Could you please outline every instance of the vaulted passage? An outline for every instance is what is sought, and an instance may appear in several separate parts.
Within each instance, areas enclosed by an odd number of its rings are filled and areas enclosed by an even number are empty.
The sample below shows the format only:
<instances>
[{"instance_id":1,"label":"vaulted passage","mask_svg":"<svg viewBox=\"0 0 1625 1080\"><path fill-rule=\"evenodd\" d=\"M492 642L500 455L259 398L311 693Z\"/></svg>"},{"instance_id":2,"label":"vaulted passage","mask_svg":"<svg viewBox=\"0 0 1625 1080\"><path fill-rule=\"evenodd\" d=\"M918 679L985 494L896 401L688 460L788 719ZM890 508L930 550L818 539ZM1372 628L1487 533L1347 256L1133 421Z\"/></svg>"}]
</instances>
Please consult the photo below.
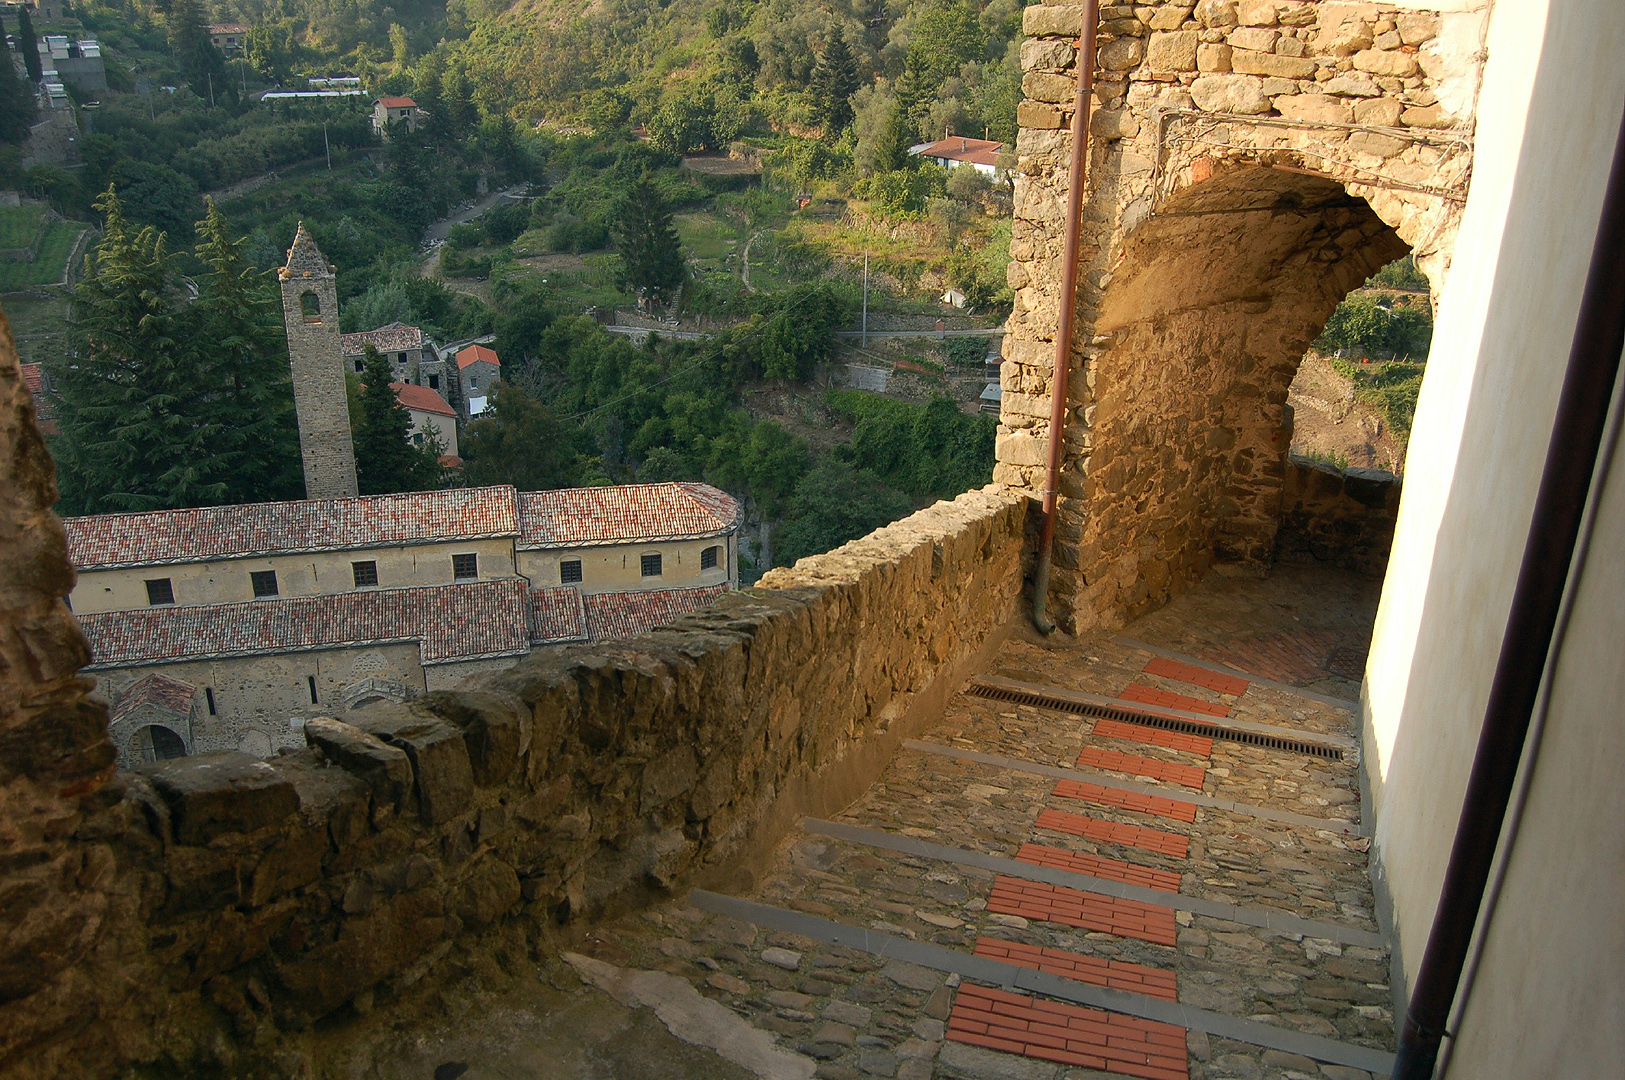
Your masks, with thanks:
<instances>
[{"instance_id":1,"label":"vaulted passage","mask_svg":"<svg viewBox=\"0 0 1625 1080\"><path fill-rule=\"evenodd\" d=\"M1127 237L1122 257L1104 290L1094 331L1103 349L1094 360L1094 402L1078 562L1084 594L1130 617L1165 601L1219 562L1263 570L1272 562L1291 432L1285 397L1301 358L1340 300L1378 269L1410 249L1363 201L1332 181L1266 166L1227 169L1183 191Z\"/></svg>"}]
</instances>

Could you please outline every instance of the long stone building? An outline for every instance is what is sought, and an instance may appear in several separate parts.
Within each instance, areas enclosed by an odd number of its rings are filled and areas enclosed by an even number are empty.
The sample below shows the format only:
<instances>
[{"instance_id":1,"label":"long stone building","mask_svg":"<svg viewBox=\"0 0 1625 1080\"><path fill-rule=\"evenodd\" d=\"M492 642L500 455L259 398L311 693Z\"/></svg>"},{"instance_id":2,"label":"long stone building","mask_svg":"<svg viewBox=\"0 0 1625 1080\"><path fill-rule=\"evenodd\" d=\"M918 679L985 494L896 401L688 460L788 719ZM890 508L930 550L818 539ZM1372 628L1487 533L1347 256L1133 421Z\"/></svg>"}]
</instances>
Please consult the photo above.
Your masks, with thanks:
<instances>
[{"instance_id":1,"label":"long stone building","mask_svg":"<svg viewBox=\"0 0 1625 1080\"><path fill-rule=\"evenodd\" d=\"M536 645L631 636L702 606L738 582L738 503L704 484L682 483L529 492L497 487L68 518L69 554L80 574L70 599L92 645L91 671L113 704L113 732L126 763L227 748L267 757L281 747L301 745L304 717L352 711L376 700L402 701L510 663Z\"/></svg>"}]
</instances>

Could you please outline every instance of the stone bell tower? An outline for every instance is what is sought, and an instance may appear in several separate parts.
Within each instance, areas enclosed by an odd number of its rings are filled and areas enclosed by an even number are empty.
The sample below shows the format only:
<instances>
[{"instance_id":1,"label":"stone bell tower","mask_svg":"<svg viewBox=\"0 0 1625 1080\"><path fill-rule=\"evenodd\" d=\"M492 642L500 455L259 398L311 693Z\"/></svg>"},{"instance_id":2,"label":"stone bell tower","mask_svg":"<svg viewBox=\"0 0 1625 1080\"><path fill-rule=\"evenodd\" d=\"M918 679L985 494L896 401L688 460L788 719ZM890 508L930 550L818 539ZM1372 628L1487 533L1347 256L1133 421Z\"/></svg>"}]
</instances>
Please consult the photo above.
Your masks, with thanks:
<instances>
[{"instance_id":1,"label":"stone bell tower","mask_svg":"<svg viewBox=\"0 0 1625 1080\"><path fill-rule=\"evenodd\" d=\"M348 412L339 323L335 272L301 222L284 268L278 271L281 291L307 498L352 497L358 494L355 458Z\"/></svg>"}]
</instances>

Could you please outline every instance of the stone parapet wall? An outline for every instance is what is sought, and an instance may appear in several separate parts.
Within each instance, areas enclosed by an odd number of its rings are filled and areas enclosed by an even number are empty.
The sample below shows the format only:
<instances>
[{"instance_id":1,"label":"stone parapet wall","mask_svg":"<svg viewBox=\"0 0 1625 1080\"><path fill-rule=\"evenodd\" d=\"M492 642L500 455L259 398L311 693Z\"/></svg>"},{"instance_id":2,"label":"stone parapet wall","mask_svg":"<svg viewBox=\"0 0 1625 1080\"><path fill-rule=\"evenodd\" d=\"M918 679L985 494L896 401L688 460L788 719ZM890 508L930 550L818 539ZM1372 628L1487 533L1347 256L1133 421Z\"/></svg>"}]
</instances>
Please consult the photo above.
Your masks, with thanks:
<instances>
[{"instance_id":1,"label":"stone parapet wall","mask_svg":"<svg viewBox=\"0 0 1625 1080\"><path fill-rule=\"evenodd\" d=\"M740 873L803 812L830 814L861 793L893 751L999 642L1016 613L1027 543L1028 498L994 486L936 505L835 551L768 574L753 591L726 594L713 608L631 642L542 648L521 662L413 700L305 723L308 748L262 762L238 753L202 755L112 775L105 711L73 674L87 656L60 598L72 582L49 506L49 462L37 440L22 455L38 475L31 512L0 514L0 528L19 520L41 538L27 607L7 606L3 658L16 669L30 651L17 638L49 612L54 660L34 648L41 683L22 688L38 702L20 712L7 677L0 815L8 860L0 864L0 1074L21 1079L111 1076L132 1062L153 1062L168 1075L287 1075L306 1030L428 984L472 952L544 949L572 924L693 882L719 883ZM0 355L0 386L17 414L28 396Z\"/></svg>"},{"instance_id":2,"label":"stone parapet wall","mask_svg":"<svg viewBox=\"0 0 1625 1080\"><path fill-rule=\"evenodd\" d=\"M1319 562L1381 578L1387 567L1402 488L1401 479L1386 471L1356 467L1345 470L1290 454L1285 472L1280 527L1276 535L1276 558L1286 560Z\"/></svg>"},{"instance_id":3,"label":"stone parapet wall","mask_svg":"<svg viewBox=\"0 0 1625 1080\"><path fill-rule=\"evenodd\" d=\"M1117 625L1160 604L1221 561L1263 571L1272 555L1285 473L1285 396L1296 366L1338 301L1384 263L1411 251L1435 283L1446 270L1467 185L1488 0L1434 13L1396 4L1254 0L1171 0L1159 4L1102 6L1079 255L1080 267L1053 588L1063 626ZM1024 11L1023 69L1009 282L1016 293L1001 375L1004 391L995 480L1042 492L1062 264L1080 5L1035 5Z\"/></svg>"}]
</instances>

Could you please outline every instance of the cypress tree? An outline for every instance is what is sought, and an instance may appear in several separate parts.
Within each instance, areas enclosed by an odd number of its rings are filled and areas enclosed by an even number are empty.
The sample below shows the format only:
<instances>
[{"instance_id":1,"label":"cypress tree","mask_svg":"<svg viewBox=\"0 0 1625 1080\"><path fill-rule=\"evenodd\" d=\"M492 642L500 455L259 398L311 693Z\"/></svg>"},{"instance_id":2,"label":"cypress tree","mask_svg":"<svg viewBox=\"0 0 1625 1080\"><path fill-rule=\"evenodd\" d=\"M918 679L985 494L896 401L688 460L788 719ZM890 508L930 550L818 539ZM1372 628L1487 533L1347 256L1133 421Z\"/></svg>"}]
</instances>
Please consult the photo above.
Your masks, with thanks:
<instances>
[{"instance_id":1,"label":"cypress tree","mask_svg":"<svg viewBox=\"0 0 1625 1080\"><path fill-rule=\"evenodd\" d=\"M369 342L364 349L363 385L360 396L360 423L353 435L360 494L380 494L411 490L417 487L423 457L410 441L411 416L400 403L390 385L392 374L385 358Z\"/></svg>"},{"instance_id":2,"label":"cypress tree","mask_svg":"<svg viewBox=\"0 0 1625 1080\"><path fill-rule=\"evenodd\" d=\"M20 144L27 138L36 113L36 104L32 86L18 76L7 55L0 67L0 141L14 145ZM3 21L0 21L0 43L5 35Z\"/></svg>"},{"instance_id":3,"label":"cypress tree","mask_svg":"<svg viewBox=\"0 0 1625 1080\"><path fill-rule=\"evenodd\" d=\"M163 233L149 227L132 230L111 187L95 205L105 216L104 232L73 295L67 355L47 361L59 393L58 434L53 441L65 513L99 513L214 504L226 498L226 484L213 476L212 453L221 431L209 399L212 389L196 366L196 351L182 340L186 328L176 306L174 263Z\"/></svg>"},{"instance_id":4,"label":"cypress tree","mask_svg":"<svg viewBox=\"0 0 1625 1080\"><path fill-rule=\"evenodd\" d=\"M32 25L29 5L25 3L20 6L18 14L18 36L19 44L22 49L25 68L29 79L36 85L42 81L42 66L38 51L39 39Z\"/></svg>"},{"instance_id":5,"label":"cypress tree","mask_svg":"<svg viewBox=\"0 0 1625 1080\"><path fill-rule=\"evenodd\" d=\"M840 25L832 26L831 36L812 73L810 90L814 107L827 139L837 138L852 122L854 117L850 99L859 86L856 62L845 40Z\"/></svg>"},{"instance_id":6,"label":"cypress tree","mask_svg":"<svg viewBox=\"0 0 1625 1080\"><path fill-rule=\"evenodd\" d=\"M271 294L268 278L249 263L242 253L247 240L230 236L225 219L211 200L206 200L206 217L197 224L197 258L209 269L198 279L199 296L188 312L189 340L199 353L197 364L208 384L218 388L203 404L211 407L213 425L220 431L213 449L213 472L226 486L225 501L242 502L301 497L301 469L285 340L276 301Z\"/></svg>"},{"instance_id":7,"label":"cypress tree","mask_svg":"<svg viewBox=\"0 0 1625 1080\"><path fill-rule=\"evenodd\" d=\"M620 283L641 299L656 303L668 303L676 298L686 274L681 245L672 214L645 172L617 201L613 216L612 231L622 260Z\"/></svg>"}]
</instances>

